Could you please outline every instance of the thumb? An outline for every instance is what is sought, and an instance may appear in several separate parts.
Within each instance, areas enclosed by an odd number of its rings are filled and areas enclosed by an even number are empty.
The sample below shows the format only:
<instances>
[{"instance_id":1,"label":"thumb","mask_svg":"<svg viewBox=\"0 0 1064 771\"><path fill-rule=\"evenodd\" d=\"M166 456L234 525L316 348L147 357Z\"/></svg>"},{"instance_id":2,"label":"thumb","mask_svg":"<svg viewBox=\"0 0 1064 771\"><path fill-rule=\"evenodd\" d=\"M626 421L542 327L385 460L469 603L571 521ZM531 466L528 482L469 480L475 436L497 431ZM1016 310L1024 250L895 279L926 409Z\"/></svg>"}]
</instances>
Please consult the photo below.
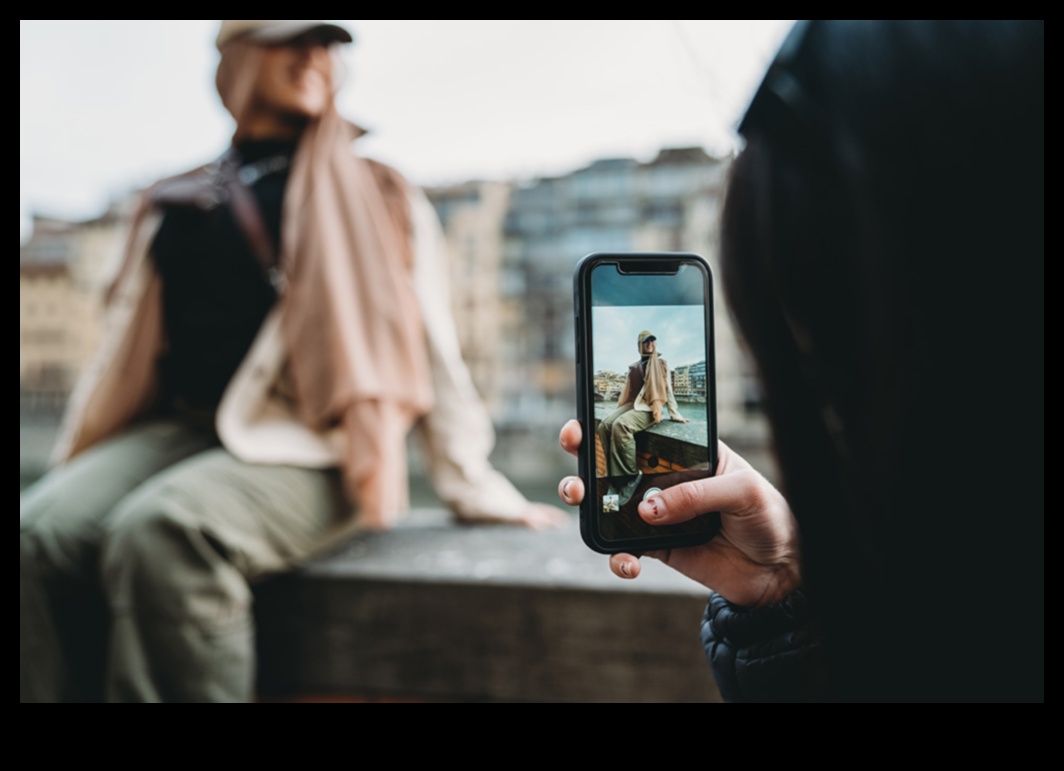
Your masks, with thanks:
<instances>
[{"instance_id":1,"label":"thumb","mask_svg":"<svg viewBox=\"0 0 1064 771\"><path fill-rule=\"evenodd\" d=\"M644 501L638 507L639 514L648 523L659 525L683 523L709 512L742 516L770 505L769 492L778 494L760 474L752 470L744 470L733 473L685 483L668 488Z\"/></svg>"}]
</instances>

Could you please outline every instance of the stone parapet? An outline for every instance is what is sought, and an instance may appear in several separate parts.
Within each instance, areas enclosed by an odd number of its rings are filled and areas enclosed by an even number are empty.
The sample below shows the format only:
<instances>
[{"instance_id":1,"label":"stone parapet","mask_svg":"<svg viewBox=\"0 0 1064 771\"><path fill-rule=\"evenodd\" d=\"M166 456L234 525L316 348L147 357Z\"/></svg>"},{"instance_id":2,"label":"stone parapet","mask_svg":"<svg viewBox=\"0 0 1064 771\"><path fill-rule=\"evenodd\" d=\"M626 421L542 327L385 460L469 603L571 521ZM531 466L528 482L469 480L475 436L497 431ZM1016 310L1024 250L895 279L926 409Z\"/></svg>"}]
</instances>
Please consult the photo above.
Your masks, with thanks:
<instances>
[{"instance_id":1,"label":"stone parapet","mask_svg":"<svg viewBox=\"0 0 1064 771\"><path fill-rule=\"evenodd\" d=\"M581 542L575 519L562 529L541 533L510 527L454 525L441 510L419 510L392 532L359 536L341 550L294 573L269 582L256 590L263 700L332 701L565 702L720 702L698 638L699 622L709 591L650 559L638 581L625 582L609 573L607 558L589 551Z\"/></svg>"}]
</instances>

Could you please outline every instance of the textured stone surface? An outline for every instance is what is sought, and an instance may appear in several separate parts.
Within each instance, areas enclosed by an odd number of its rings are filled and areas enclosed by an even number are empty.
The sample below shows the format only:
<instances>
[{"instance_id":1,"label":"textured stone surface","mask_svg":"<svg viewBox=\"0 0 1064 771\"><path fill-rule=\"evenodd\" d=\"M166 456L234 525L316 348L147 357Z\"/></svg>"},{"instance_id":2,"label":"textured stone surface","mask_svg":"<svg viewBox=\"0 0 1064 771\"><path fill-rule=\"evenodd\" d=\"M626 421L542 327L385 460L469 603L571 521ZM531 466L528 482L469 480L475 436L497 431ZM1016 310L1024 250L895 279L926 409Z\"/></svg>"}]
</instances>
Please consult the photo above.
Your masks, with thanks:
<instances>
[{"instance_id":1,"label":"textured stone surface","mask_svg":"<svg viewBox=\"0 0 1064 771\"><path fill-rule=\"evenodd\" d=\"M443 511L421 510L393 532L359 536L345 548L295 574L271 582L258 590L263 696L269 698L383 697L476 702L714 702L720 700L698 641L698 624L708 591L651 560L640 579L628 583L611 575L606 558L589 551L581 542L576 524L543 534L507 527L451 525Z\"/></svg>"}]
</instances>

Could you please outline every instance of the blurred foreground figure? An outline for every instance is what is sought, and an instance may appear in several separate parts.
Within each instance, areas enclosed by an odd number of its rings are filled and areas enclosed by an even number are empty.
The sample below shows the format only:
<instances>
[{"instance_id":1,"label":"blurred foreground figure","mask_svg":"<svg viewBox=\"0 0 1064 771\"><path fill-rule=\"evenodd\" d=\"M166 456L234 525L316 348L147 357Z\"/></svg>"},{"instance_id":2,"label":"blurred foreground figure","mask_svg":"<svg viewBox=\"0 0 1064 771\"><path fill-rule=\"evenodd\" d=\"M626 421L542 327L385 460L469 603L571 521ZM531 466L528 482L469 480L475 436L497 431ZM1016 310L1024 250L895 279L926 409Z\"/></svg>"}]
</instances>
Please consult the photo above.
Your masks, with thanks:
<instances>
[{"instance_id":1,"label":"blurred foreground figure","mask_svg":"<svg viewBox=\"0 0 1064 771\"><path fill-rule=\"evenodd\" d=\"M723 532L706 546L652 555L713 589L702 629L706 650L722 693L728 701L1044 701L1044 21L814 21L799 21L770 68L739 129L746 142L733 167L722 217L722 271L728 299L759 370L782 480L782 494L725 446L717 478L669 489L639 508L646 521L663 525L720 510ZM621 577L637 577L641 565L634 555L614 555L610 566ZM561 494L571 504L583 495L578 480L564 480ZM580 426L569 423L561 436L568 449L582 441Z\"/></svg>"},{"instance_id":2,"label":"blurred foreground figure","mask_svg":"<svg viewBox=\"0 0 1064 771\"><path fill-rule=\"evenodd\" d=\"M407 506L406 436L415 427L422 436L435 489L460 521L547 526L560 522L561 510L530 503L488 463L494 431L461 358L448 304L442 235L432 205L395 170L352 153L359 132L335 110L335 46L353 40L347 29L315 20L226 20L219 26L217 87L237 126L231 148L215 163L152 186L137 213L120 273L109 296L108 333L96 360L77 385L57 448L55 468L20 499L20 701L248 701L254 696L255 667L250 585L335 546L358 529L387 529Z\"/></svg>"}]
</instances>

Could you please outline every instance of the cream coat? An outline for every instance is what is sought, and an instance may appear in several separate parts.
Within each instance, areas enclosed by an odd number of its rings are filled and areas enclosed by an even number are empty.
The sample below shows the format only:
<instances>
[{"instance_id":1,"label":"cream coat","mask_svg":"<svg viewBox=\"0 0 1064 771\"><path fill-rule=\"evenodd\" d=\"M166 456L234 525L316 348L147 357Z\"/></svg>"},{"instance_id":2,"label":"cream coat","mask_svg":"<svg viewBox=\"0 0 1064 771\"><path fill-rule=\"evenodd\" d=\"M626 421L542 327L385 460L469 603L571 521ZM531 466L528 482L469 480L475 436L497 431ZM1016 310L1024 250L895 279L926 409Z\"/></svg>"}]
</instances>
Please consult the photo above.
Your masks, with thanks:
<instances>
[{"instance_id":1,"label":"cream coat","mask_svg":"<svg viewBox=\"0 0 1064 771\"><path fill-rule=\"evenodd\" d=\"M434 209L422 192L413 191L411 205L414 233L414 283L426 330L435 406L414 428L421 438L431 482L457 518L466 521L508 521L516 518L529 503L511 482L490 465L488 458L495 440L493 425L463 361L449 305L449 285L444 237ZM149 408L162 337L160 283L148 251L162 216L152 212L133 239L133 257L109 302L102 344L76 386L54 453L54 461L59 464L119 430ZM281 311L278 305L266 320L223 397L217 416L217 431L225 448L238 458L249 463L326 469L341 466L344 442L337 429L330 433L314 433L298 420L286 386L285 353L281 332Z\"/></svg>"}]
</instances>

